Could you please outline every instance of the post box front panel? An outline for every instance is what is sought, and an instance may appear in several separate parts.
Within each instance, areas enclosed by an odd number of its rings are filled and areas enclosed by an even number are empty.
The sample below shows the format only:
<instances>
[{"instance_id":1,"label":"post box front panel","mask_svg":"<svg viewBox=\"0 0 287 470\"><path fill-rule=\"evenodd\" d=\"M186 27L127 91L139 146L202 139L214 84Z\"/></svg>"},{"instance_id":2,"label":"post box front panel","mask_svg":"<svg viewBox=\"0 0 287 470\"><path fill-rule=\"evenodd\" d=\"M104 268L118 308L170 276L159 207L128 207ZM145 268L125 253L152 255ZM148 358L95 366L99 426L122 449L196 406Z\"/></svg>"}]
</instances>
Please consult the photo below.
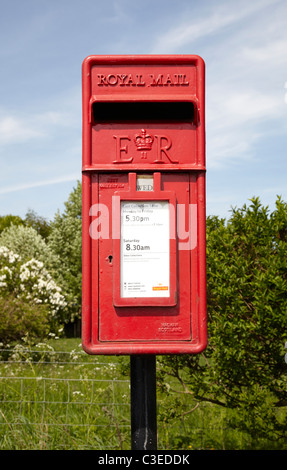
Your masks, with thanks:
<instances>
[{"instance_id":1,"label":"post box front panel","mask_svg":"<svg viewBox=\"0 0 287 470\"><path fill-rule=\"evenodd\" d=\"M165 290L160 289L166 287L162 281L165 277L167 267L163 264L159 269L159 275L164 276L155 284L154 299L158 305L152 303L145 306L138 306L145 297L135 296L134 305L114 306L115 270L119 270L120 259L115 259L113 233L113 225L112 214L106 214L109 219L109 231L104 236L99 238L99 304L98 309L99 341L123 341L152 340L156 341L169 340L191 340L191 318L190 314L191 306L190 258L185 250L176 249L173 263L171 263L169 279L176 280L175 293L173 290L173 306L166 305L164 296ZM120 194L121 190L125 195L129 190L129 180L127 174L103 174L93 180L93 193L98 193L100 208L111 207L115 189ZM176 184L176 204L186 205L189 200L189 174L175 175L163 174L161 179L162 183L162 191L172 192ZM140 250L140 258L137 248L135 254L135 263L138 269L152 269L152 256L159 255L156 253L148 253ZM189 213L181 210L178 215L177 225L187 226L190 222L183 220ZM140 280L146 280L146 270L144 275L139 274L134 283L135 289ZM149 237L150 243L154 243L152 237L157 235L155 230L151 230ZM164 199L160 202L151 194L150 202L164 203ZM160 240L156 241L157 248L161 245ZM155 272L151 272L150 276L153 280ZM140 242L139 234L135 243ZM178 248L178 239L174 240ZM116 282L121 282L119 277ZM135 233L139 233L137 227ZM185 232L182 236L187 237Z\"/></svg>"}]
</instances>

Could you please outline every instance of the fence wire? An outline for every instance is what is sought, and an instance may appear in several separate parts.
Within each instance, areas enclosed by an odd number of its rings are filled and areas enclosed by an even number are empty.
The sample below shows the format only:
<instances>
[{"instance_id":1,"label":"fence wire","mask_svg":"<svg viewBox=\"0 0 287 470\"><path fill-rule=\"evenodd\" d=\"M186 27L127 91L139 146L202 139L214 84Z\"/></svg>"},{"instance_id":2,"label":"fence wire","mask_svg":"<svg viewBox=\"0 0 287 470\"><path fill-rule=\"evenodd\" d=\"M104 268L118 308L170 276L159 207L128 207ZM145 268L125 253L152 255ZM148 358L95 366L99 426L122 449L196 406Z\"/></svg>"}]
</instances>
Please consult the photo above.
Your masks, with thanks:
<instances>
[{"instance_id":1,"label":"fence wire","mask_svg":"<svg viewBox=\"0 0 287 470\"><path fill-rule=\"evenodd\" d=\"M120 365L116 362L102 362L95 360L81 360L81 355L70 354L63 352L31 351L23 349L16 351L0 350L0 374L0 449L42 448L57 449L123 449L129 447L130 421L130 382L120 378Z\"/></svg>"}]
</instances>

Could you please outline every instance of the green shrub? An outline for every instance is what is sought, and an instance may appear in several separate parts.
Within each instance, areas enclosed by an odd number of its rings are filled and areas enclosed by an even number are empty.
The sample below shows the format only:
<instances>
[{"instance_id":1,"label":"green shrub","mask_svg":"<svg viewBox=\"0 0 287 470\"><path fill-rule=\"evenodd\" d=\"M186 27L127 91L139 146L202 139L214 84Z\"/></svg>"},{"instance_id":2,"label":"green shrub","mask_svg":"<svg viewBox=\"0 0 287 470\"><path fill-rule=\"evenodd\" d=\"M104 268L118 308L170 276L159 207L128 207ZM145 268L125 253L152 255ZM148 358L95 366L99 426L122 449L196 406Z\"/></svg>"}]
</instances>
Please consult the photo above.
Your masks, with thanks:
<instances>
[{"instance_id":1,"label":"green shrub","mask_svg":"<svg viewBox=\"0 0 287 470\"><path fill-rule=\"evenodd\" d=\"M245 205L240 209L233 209L231 217L227 222L216 217L207 218L207 291L208 313L208 345L204 353L197 356L178 356L163 359L167 372L177 378L184 386L197 402L210 402L227 409L235 409L239 411L231 422L234 427L259 438L274 440L274 444L280 441L287 448L287 367L284 357L285 353L284 348L287 337L287 204L278 197L275 211L271 212L261 204L258 198L253 198L249 207Z\"/></svg>"},{"instance_id":2,"label":"green shrub","mask_svg":"<svg viewBox=\"0 0 287 470\"><path fill-rule=\"evenodd\" d=\"M4 345L8 344L9 342L21 340L26 335L28 335L30 340L40 339L45 337L49 334L48 305L43 305L28 303L11 295L0 297L0 342Z\"/></svg>"}]
</instances>

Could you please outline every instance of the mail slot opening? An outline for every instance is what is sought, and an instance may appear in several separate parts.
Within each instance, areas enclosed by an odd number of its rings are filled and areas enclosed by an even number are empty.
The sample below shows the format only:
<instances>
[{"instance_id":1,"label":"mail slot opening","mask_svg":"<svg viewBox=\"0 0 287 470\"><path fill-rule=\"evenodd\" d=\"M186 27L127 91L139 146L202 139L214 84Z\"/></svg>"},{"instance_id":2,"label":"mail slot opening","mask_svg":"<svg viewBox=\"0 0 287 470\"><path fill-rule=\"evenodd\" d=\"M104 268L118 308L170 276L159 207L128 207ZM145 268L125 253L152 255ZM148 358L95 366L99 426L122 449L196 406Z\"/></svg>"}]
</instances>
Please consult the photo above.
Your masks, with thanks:
<instances>
[{"instance_id":1,"label":"mail slot opening","mask_svg":"<svg viewBox=\"0 0 287 470\"><path fill-rule=\"evenodd\" d=\"M195 122L196 116L196 109L194 103L190 101L172 102L143 102L93 102L93 119L94 123L121 122L141 122L145 121L152 122L156 121L165 122Z\"/></svg>"}]
</instances>

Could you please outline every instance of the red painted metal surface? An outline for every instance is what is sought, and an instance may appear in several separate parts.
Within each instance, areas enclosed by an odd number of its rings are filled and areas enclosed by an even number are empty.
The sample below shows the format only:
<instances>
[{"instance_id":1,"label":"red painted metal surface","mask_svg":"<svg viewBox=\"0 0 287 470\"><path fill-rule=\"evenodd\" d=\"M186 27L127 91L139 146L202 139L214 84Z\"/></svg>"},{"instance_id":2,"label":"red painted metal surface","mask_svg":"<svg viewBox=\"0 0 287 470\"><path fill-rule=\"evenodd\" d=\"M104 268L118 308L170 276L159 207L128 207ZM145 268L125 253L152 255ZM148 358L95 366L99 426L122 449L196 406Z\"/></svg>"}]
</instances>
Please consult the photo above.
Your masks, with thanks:
<instances>
[{"instance_id":1,"label":"red painted metal surface","mask_svg":"<svg viewBox=\"0 0 287 470\"><path fill-rule=\"evenodd\" d=\"M83 204L83 250L82 344L85 351L90 354L173 354L198 353L206 347L207 339L206 312L205 235L205 171L204 62L199 56L90 56L83 62L83 160L82 164ZM164 201L169 203L169 286L154 288L167 290L166 296L124 296L121 289L123 264L121 238L122 222L121 207L122 202L156 204ZM137 178L142 175L148 176L153 182L153 190L137 190ZM149 263L148 257L143 254L142 261ZM157 233L155 227L151 229L151 236ZM140 270L144 263L137 265Z\"/></svg>"}]
</instances>

